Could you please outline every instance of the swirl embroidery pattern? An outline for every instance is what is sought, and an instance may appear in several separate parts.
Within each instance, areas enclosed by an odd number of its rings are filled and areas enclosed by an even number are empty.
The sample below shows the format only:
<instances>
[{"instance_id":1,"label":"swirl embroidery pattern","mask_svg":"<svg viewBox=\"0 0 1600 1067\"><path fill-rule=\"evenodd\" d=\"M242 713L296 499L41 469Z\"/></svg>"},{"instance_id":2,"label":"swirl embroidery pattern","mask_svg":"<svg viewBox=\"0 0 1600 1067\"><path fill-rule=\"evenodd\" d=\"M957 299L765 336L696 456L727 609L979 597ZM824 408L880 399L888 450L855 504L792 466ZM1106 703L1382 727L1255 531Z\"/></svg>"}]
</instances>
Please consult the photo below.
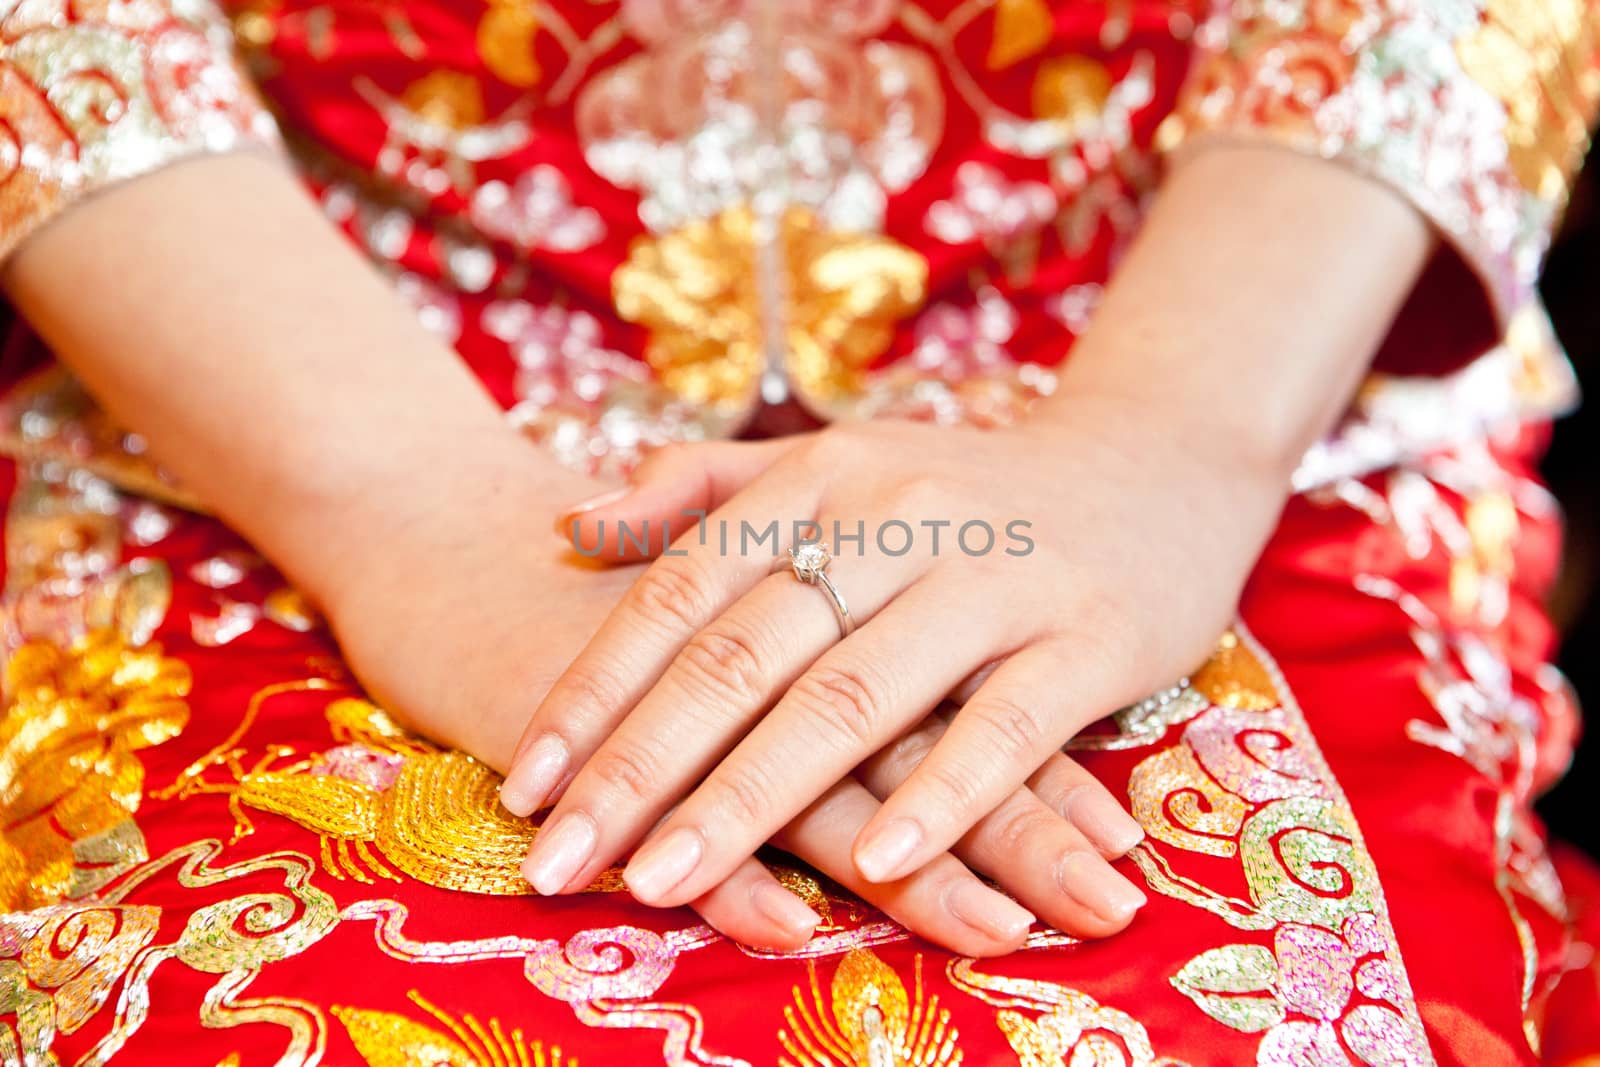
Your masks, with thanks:
<instances>
[{"instance_id":1,"label":"swirl embroidery pattern","mask_svg":"<svg viewBox=\"0 0 1600 1067\"><path fill-rule=\"evenodd\" d=\"M1286 686L1241 626L1225 638L1193 683L1209 703L1191 706L1178 743L1138 763L1128 785L1134 811L1152 839L1133 854L1151 889L1209 912L1233 928L1270 938L1228 944L1200 953L1173 975L1170 982L1208 1016L1236 1030L1261 1034L1257 1067L1284 1067L1295 1063L1430 1064L1432 1059L1389 921L1375 870L1349 806L1322 757ZM1236 859L1245 895L1232 897L1182 873L1181 853Z\"/></svg>"}]
</instances>

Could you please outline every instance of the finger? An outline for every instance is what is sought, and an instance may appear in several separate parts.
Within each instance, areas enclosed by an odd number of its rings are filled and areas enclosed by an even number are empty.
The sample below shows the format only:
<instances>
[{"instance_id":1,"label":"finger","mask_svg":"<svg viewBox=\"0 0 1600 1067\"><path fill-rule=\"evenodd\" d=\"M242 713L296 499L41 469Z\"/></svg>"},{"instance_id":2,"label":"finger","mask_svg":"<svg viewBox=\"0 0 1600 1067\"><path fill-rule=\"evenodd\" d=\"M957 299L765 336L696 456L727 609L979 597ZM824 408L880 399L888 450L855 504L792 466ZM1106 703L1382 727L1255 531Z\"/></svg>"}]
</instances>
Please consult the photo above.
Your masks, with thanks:
<instances>
[{"instance_id":1,"label":"finger","mask_svg":"<svg viewBox=\"0 0 1600 1067\"><path fill-rule=\"evenodd\" d=\"M740 866L729 878L691 904L706 922L729 938L749 946L780 951L790 951L800 948L808 941L821 921L820 916L794 893L784 887L764 864L752 857Z\"/></svg>"},{"instance_id":2,"label":"finger","mask_svg":"<svg viewBox=\"0 0 1600 1067\"><path fill-rule=\"evenodd\" d=\"M512 813L525 816L549 802L572 769L587 758L656 681L686 642L771 571L772 559L762 550L721 554L720 537L702 545L692 533L677 542L685 554L664 556L646 569L533 712L500 790L501 803ZM793 479L761 479L713 514L719 529L743 530L742 522L764 531L770 515L814 515L816 492Z\"/></svg>"},{"instance_id":3,"label":"finger","mask_svg":"<svg viewBox=\"0 0 1600 1067\"><path fill-rule=\"evenodd\" d=\"M990 642L1010 637L985 613L947 613L948 601L932 583L920 580L845 640L836 644L791 685L774 707L633 857L624 873L631 890L641 899L660 906L693 898L723 876L824 791L909 726L920 721L965 674L996 652Z\"/></svg>"},{"instance_id":4,"label":"finger","mask_svg":"<svg viewBox=\"0 0 1600 1067\"><path fill-rule=\"evenodd\" d=\"M848 852L851 839L877 809L878 803L861 783L849 778L825 792L780 832L775 842L917 934L962 955L980 957L1000 955L1020 947L1034 918L1025 908L987 886L951 855L940 856L904 880L886 883L868 883L856 870Z\"/></svg>"},{"instance_id":5,"label":"finger","mask_svg":"<svg viewBox=\"0 0 1600 1067\"><path fill-rule=\"evenodd\" d=\"M952 719L948 731L908 780L885 801L882 809L856 844L854 855L864 875L873 880L899 878L948 848L1008 795L1019 781L1027 780L1077 730L1115 705L1099 698L1108 692L1108 667L1057 643L1032 645L1008 657Z\"/></svg>"},{"instance_id":6,"label":"finger","mask_svg":"<svg viewBox=\"0 0 1600 1067\"><path fill-rule=\"evenodd\" d=\"M535 888L545 894L580 890L600 871L625 854L741 740L809 665L839 640L838 622L824 593L799 583L788 573L773 574L690 639L653 688L586 760L563 792L550 818L551 824L579 816L592 831L587 853L557 850L555 842L534 839L525 868ZM882 565L844 573L857 609L868 619L912 577L915 561L885 560ZM823 781L796 804L796 811L831 783ZM783 825L781 819L768 826L769 835ZM832 781L848 773L848 765Z\"/></svg>"},{"instance_id":7,"label":"finger","mask_svg":"<svg viewBox=\"0 0 1600 1067\"><path fill-rule=\"evenodd\" d=\"M1048 806L1031 788L1016 789L958 842L952 853L973 870L986 875L1054 928L1082 937L1105 937L1125 927L1146 900L1145 895L1102 857L1100 848L1070 817ZM932 750L947 726L937 714L863 766L857 776L876 797L887 797L904 782ZM1093 788L1110 798L1092 777L1089 783L1075 783L1070 787L1068 808L1082 791ZM1119 838L1123 853L1139 839Z\"/></svg>"},{"instance_id":8,"label":"finger","mask_svg":"<svg viewBox=\"0 0 1600 1067\"><path fill-rule=\"evenodd\" d=\"M1116 858L1126 854L1144 837L1144 829L1103 783L1076 761L1060 753L1053 753L1029 781L1029 788L1047 807L1072 823L1106 858Z\"/></svg>"},{"instance_id":9,"label":"finger","mask_svg":"<svg viewBox=\"0 0 1600 1067\"><path fill-rule=\"evenodd\" d=\"M575 551L609 562L634 561L655 557L676 536L695 527L697 520L720 508L793 446L787 441L761 442L706 442L665 446L650 453L633 472L626 487L608 492L563 511L556 521L557 532L570 539Z\"/></svg>"}]
</instances>

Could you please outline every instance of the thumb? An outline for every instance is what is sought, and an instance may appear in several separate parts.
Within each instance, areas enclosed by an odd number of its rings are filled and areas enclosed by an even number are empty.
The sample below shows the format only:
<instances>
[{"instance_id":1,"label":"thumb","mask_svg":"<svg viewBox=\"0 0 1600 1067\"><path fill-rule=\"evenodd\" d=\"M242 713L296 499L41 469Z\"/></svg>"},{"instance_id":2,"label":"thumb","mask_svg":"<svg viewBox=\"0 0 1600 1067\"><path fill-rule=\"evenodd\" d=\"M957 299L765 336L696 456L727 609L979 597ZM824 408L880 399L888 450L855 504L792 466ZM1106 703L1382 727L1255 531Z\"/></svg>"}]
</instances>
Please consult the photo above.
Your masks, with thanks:
<instances>
[{"instance_id":1,"label":"thumb","mask_svg":"<svg viewBox=\"0 0 1600 1067\"><path fill-rule=\"evenodd\" d=\"M698 521L724 504L759 475L793 445L791 441L780 439L756 442L711 442L671 445L652 452L633 472L628 485L605 493L567 509L557 518L557 530L581 555L605 562L634 562L658 556L677 536L695 527Z\"/></svg>"}]
</instances>

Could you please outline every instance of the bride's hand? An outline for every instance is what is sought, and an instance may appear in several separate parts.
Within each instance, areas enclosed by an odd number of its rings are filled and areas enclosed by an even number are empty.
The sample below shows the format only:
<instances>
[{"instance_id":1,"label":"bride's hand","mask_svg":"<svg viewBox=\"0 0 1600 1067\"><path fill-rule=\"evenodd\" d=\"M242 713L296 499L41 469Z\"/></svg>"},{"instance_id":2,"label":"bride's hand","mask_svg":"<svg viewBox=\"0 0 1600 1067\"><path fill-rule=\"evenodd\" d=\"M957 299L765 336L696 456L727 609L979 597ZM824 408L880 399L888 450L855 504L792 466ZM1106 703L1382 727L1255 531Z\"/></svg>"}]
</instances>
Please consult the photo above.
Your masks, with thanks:
<instances>
[{"instance_id":1,"label":"bride's hand","mask_svg":"<svg viewBox=\"0 0 1600 1067\"><path fill-rule=\"evenodd\" d=\"M1061 404L1050 423L987 431L887 422L841 425L804 438L750 445L694 446L657 466L699 471L673 488L647 473L637 499L614 500L578 518L576 536L587 549L596 543L603 517L659 518L683 507L713 506L704 536L691 530L647 570L535 713L508 786L507 805L527 807L564 791L525 869L541 892L570 892L648 836L627 867L627 883L639 899L666 906L696 899L851 770L899 737L963 683L972 692L937 746L855 837L854 867L870 883L900 880L951 847L1091 721L1168 685L1203 660L1231 616L1240 586L1286 495L1286 486L1249 477L1218 442L1183 439L1107 400ZM824 541L866 530L828 569L860 629L843 640L828 596L772 569L772 541L741 554L740 530L788 529L795 520L819 522ZM1051 920L1072 929L1121 927L1139 897L1130 883L1082 845L1053 857L1065 903ZM1080 842L1117 825L1115 801L1084 775Z\"/></svg>"},{"instance_id":2,"label":"bride's hand","mask_svg":"<svg viewBox=\"0 0 1600 1067\"><path fill-rule=\"evenodd\" d=\"M347 528L382 531L383 552L348 553L323 599L345 655L370 693L410 727L504 772L527 716L645 568L641 565L603 568L575 561L564 540L549 531L550 501L597 488L581 479L529 478L522 453L485 449L451 473L452 507L427 507L427 494L410 491L354 501ZM996 877L1004 889L1027 901L1041 901L1046 921L1065 921L1049 903L1048 872L1006 869L1001 861L1009 853L1085 847L1076 829L1060 814L1080 804L1076 770L1063 759L1036 780L1035 789L1011 795L957 849L896 884L867 884L850 863L849 843L890 792L908 777L945 725L931 717L914 735L827 790L826 795L777 834L779 844L914 931L968 955L992 955L1018 947L1033 917L1027 910L982 883L966 865ZM689 903L716 929L746 944L769 949L794 949L809 937L820 919L758 862L750 858ZM1108 852L1130 847L1140 832L1128 819L1107 842ZM1104 926L1092 924L1079 932L1100 933Z\"/></svg>"}]
</instances>

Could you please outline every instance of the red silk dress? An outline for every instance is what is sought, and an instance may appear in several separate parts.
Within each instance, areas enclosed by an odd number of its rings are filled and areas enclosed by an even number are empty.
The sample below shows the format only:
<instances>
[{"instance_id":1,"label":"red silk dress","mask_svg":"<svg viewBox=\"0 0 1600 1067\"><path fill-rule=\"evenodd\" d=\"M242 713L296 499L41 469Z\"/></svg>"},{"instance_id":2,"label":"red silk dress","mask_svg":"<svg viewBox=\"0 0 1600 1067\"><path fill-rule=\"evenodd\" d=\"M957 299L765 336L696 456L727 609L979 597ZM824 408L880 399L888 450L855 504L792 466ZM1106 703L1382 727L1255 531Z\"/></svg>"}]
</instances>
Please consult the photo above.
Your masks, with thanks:
<instances>
[{"instance_id":1,"label":"red silk dress","mask_svg":"<svg viewBox=\"0 0 1600 1067\"><path fill-rule=\"evenodd\" d=\"M1600 1058L1594 871L1549 849L1529 803L1565 766L1576 722L1541 605L1558 562L1559 514L1533 473L1545 420L1574 398L1532 286L1600 87L1596 17L1584 0L1232 0L283 0L0 0L0 256L93 191L202 152L284 151L324 209L481 377L517 425L568 465L617 472L662 443L758 431L780 409L822 420L889 416L1002 424L1049 390L1172 154L1239 137L1315 154L1392 185L1439 228L1441 247L1343 424L1304 458L1293 498L1247 589L1237 621L1177 701L1100 723L1072 748L1130 806L1149 836L1121 866L1152 898L1125 934L1085 944L1042 928L1012 957L975 962L928 945L798 865L779 874L827 919L805 949L785 956L742 949L683 911L636 906L611 873L579 897L532 897L517 868L536 827L499 809L491 770L404 730L360 694L316 614L257 554L148 462L137 435L110 423L18 321L7 341L2 409L5 581L0 607L0 1064L695 1065L1576 1065Z\"/></svg>"}]
</instances>

